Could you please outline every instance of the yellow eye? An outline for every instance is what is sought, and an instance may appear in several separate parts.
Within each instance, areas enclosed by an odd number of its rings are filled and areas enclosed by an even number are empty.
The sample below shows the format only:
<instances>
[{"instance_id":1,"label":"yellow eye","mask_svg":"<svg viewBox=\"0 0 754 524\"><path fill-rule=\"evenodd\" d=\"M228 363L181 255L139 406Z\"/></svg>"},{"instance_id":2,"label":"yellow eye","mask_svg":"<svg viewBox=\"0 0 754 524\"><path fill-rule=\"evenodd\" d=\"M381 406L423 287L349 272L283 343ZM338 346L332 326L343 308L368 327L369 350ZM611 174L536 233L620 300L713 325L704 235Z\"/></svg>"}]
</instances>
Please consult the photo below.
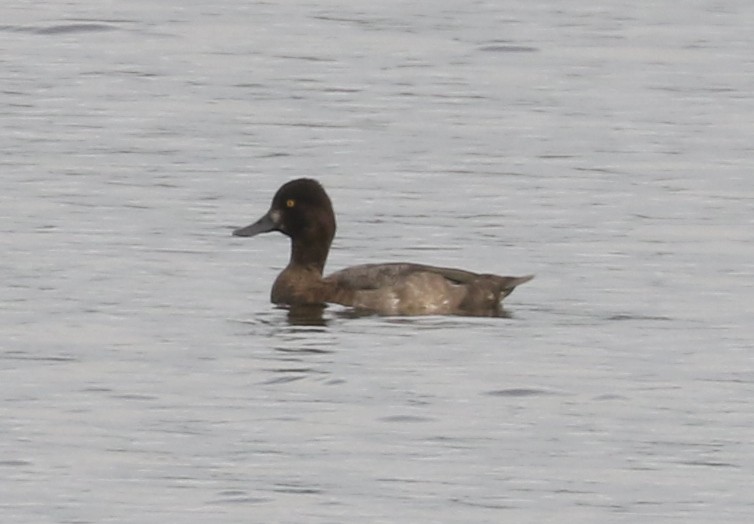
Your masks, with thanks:
<instances>
[{"instance_id":1,"label":"yellow eye","mask_svg":"<svg viewBox=\"0 0 754 524\"><path fill-rule=\"evenodd\" d=\"M288 199L286 202L286 207L288 208L292 208L295 206L296 202L294 199Z\"/></svg>"}]
</instances>

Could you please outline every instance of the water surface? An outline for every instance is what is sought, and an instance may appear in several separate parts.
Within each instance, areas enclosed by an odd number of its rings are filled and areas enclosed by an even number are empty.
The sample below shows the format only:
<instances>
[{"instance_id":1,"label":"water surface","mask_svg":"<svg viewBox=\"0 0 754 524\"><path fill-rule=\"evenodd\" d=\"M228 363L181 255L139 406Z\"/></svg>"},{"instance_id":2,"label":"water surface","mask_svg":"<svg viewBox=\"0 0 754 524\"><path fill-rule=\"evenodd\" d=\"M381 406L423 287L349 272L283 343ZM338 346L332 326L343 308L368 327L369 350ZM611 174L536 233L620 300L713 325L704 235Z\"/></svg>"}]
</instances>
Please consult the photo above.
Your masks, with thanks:
<instances>
[{"instance_id":1,"label":"water surface","mask_svg":"<svg viewBox=\"0 0 754 524\"><path fill-rule=\"evenodd\" d=\"M6 522L504 522L747 522L751 519L754 423L754 277L754 187L751 174L754 110L753 7L741 2L634 5L585 2L418 2L326 2L262 3L227 1L170 6L138 1L115 5L75 1L31 10L25 2L5 2L0 9L2 156L0 350L0 514ZM338 214L339 230L328 268L366 262L403 260L538 277L508 297L508 319L355 317L330 307L319 322L300 322L268 304L269 287L289 255L284 237L232 238L229 231L263 214L277 186L296 176L315 176L329 189Z\"/></svg>"}]
</instances>

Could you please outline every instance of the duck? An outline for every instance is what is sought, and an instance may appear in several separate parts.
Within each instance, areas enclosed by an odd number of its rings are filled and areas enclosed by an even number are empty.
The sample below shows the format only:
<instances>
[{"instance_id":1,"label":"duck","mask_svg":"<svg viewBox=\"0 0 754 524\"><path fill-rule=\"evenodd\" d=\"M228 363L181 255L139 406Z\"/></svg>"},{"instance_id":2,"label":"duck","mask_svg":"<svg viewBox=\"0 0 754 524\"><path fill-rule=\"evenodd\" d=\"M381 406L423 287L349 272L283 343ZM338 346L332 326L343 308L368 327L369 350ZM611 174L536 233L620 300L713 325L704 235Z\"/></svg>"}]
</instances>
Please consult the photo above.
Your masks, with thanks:
<instances>
[{"instance_id":1,"label":"duck","mask_svg":"<svg viewBox=\"0 0 754 524\"><path fill-rule=\"evenodd\" d=\"M331 200L321 184L312 178L300 178L283 183L274 196L270 208L261 218L247 226L234 229L232 236L249 237L275 231L290 237L291 251L289 263L276 278L272 287L270 297L272 303L284 307L338 304L360 311L386 316L451 315L476 316L504 316L501 301L518 286L533 279L533 275L515 277L473 272L459 269L404 262L370 263L348 267L324 276L324 269L336 229L336 220Z\"/></svg>"}]
</instances>

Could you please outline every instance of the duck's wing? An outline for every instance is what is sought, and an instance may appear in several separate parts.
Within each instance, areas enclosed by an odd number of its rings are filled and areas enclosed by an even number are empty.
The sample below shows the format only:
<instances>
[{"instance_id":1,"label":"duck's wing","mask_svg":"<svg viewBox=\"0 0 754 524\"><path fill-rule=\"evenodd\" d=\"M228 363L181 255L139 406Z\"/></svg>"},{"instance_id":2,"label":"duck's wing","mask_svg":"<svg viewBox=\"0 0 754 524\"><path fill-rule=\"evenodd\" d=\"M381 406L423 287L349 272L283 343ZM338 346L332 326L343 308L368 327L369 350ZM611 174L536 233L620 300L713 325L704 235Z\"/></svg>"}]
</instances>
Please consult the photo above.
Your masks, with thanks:
<instances>
[{"instance_id":1,"label":"duck's wing","mask_svg":"<svg viewBox=\"0 0 754 524\"><path fill-rule=\"evenodd\" d=\"M534 276L508 277L486 274L479 274L463 270L408 263L389 263L384 264L368 264L350 267L329 275L323 281L332 291L330 301L348 306L354 306L387 314L411 315L420 314L466 314L488 316L501 313L500 301L514 290L516 286L530 280Z\"/></svg>"},{"instance_id":2,"label":"duck's wing","mask_svg":"<svg viewBox=\"0 0 754 524\"><path fill-rule=\"evenodd\" d=\"M475 282L480 276L491 277L499 279L502 288L512 288L529 280L534 276L518 277L500 277L496 275L484 275L460 269L440 267L413 263L382 263L380 264L366 264L349 267L331 274L325 280L343 288L359 290L364 289L377 289L395 284L410 275L421 272L427 272L437 274L455 284L469 284Z\"/></svg>"},{"instance_id":3,"label":"duck's wing","mask_svg":"<svg viewBox=\"0 0 754 524\"><path fill-rule=\"evenodd\" d=\"M394 285L410 274L416 272L427 271L431 267L410 263L383 263L379 264L366 264L349 267L331 274L323 280L329 282L341 289L362 290L373 290Z\"/></svg>"}]
</instances>

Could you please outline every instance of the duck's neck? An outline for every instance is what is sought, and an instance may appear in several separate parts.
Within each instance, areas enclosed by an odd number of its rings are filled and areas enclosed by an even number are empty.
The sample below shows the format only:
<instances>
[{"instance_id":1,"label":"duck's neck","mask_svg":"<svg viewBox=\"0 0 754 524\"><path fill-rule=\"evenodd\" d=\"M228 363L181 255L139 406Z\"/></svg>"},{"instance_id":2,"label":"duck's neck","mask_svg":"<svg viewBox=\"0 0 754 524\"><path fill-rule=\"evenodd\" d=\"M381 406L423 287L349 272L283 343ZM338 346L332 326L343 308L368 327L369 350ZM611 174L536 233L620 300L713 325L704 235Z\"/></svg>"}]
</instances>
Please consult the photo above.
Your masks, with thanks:
<instances>
[{"instance_id":1,"label":"duck's neck","mask_svg":"<svg viewBox=\"0 0 754 524\"><path fill-rule=\"evenodd\" d=\"M310 236L311 235L293 238L291 242L291 257L289 263L289 267L311 268L317 271L320 277L323 273L332 240L332 237Z\"/></svg>"}]
</instances>

